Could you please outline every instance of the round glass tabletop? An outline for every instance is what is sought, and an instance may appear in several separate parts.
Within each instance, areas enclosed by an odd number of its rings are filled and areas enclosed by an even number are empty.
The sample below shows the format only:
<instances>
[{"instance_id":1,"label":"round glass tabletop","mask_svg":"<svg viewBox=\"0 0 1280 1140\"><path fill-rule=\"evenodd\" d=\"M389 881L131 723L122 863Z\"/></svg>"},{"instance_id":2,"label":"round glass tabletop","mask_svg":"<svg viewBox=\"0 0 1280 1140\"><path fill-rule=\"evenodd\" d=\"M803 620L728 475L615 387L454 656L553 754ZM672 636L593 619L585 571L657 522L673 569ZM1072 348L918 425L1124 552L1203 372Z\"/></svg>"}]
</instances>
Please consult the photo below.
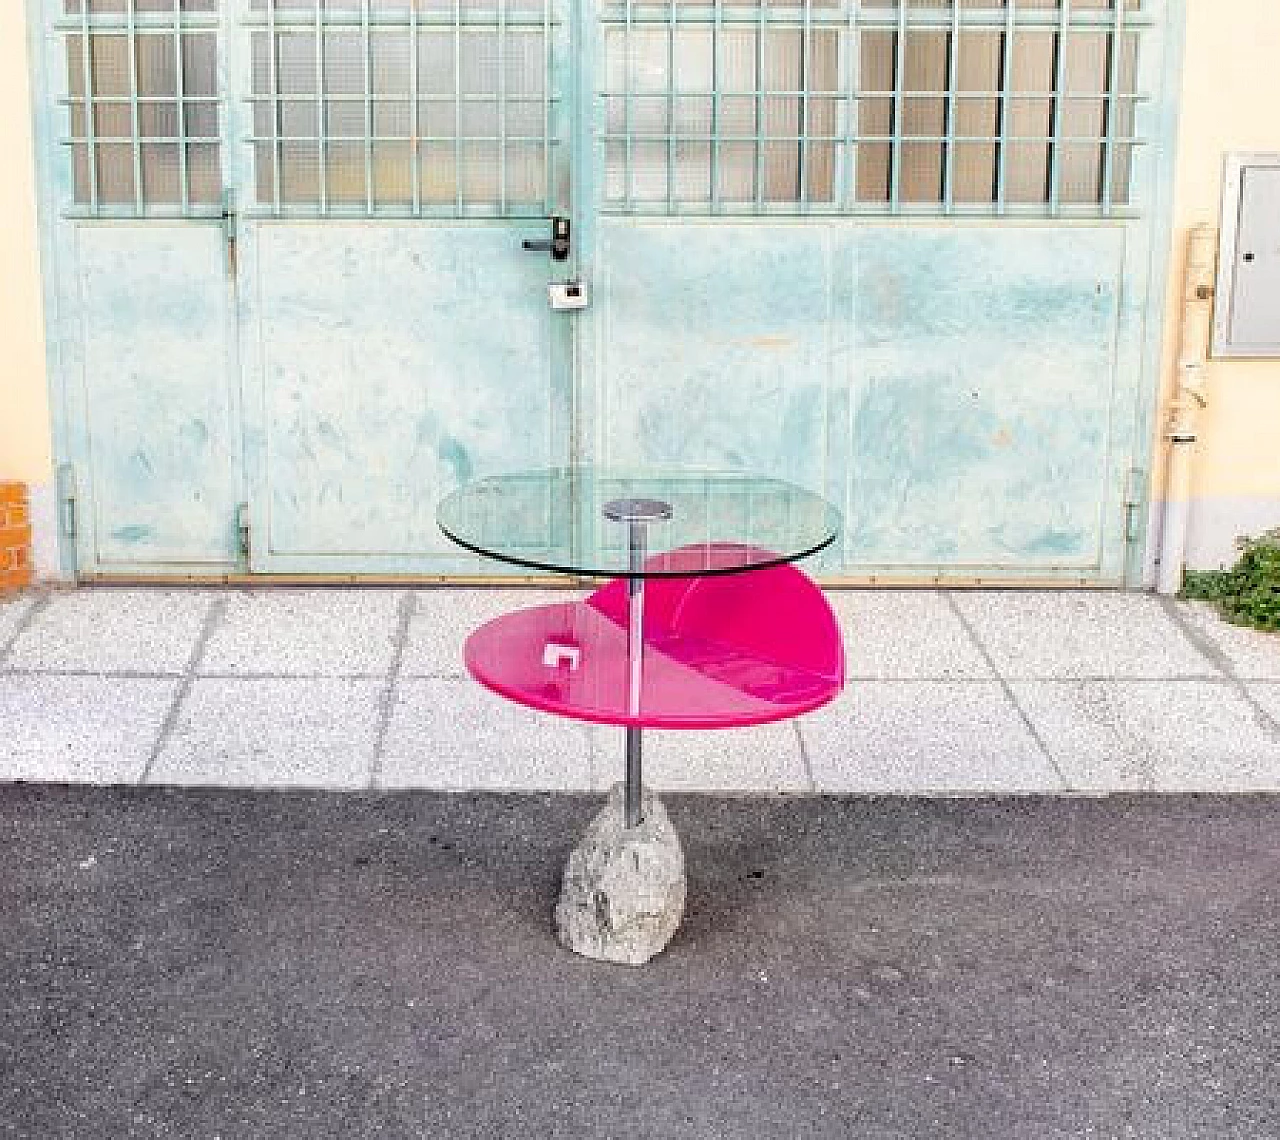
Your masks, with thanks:
<instances>
[{"instance_id":1,"label":"round glass tabletop","mask_svg":"<svg viewBox=\"0 0 1280 1140\"><path fill-rule=\"evenodd\" d=\"M513 473L479 479L454 491L438 505L437 520L445 535L463 547L498 560L539 569L590 576L686 577L743 571L794 561L822 550L836 539L842 522L839 511L817 495L780 480L729 471L677 470L628 470L579 466Z\"/></svg>"}]
</instances>

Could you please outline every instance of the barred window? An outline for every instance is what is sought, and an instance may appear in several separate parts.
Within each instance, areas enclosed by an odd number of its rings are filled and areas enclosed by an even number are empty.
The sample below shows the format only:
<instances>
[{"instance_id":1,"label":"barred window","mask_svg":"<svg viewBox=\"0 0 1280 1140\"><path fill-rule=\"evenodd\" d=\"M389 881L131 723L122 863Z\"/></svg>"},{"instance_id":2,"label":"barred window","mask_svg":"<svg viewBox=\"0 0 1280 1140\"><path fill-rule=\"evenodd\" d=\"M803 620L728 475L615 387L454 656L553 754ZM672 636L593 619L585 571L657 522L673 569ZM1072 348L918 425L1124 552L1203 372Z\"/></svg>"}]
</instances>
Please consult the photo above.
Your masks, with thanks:
<instances>
[{"instance_id":1,"label":"barred window","mask_svg":"<svg viewBox=\"0 0 1280 1140\"><path fill-rule=\"evenodd\" d=\"M606 208L620 212L923 212L1086 211L1109 213L1128 202L1134 133L1139 36L1147 18L1137 0L955 0L720 0L712 5L673 0L624 0L605 9L604 154Z\"/></svg>"},{"instance_id":2,"label":"barred window","mask_svg":"<svg viewBox=\"0 0 1280 1140\"><path fill-rule=\"evenodd\" d=\"M329 0L254 0L252 100L257 202L285 212L369 215L383 213L500 216L541 215L550 212L554 95L549 86L552 17L545 0Z\"/></svg>"},{"instance_id":3,"label":"barred window","mask_svg":"<svg viewBox=\"0 0 1280 1140\"><path fill-rule=\"evenodd\" d=\"M137 214L152 212L210 212L220 207L222 196L219 93L217 87L217 0L66 0L62 26L66 29L67 89L74 202L80 208Z\"/></svg>"}]
</instances>

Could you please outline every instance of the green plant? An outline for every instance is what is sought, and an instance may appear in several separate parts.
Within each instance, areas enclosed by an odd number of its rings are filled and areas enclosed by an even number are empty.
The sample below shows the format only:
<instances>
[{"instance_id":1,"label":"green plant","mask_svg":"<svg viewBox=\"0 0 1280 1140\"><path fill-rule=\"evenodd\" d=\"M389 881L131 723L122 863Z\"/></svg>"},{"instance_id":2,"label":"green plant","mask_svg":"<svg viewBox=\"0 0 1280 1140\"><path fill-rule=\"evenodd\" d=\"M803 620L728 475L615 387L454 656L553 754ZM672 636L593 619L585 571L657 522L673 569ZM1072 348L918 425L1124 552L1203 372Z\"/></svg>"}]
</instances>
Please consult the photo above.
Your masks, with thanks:
<instances>
[{"instance_id":1,"label":"green plant","mask_svg":"<svg viewBox=\"0 0 1280 1140\"><path fill-rule=\"evenodd\" d=\"M1216 603L1225 617L1232 622L1268 631L1280 631L1280 527L1242 543L1242 555L1234 567L1225 571L1187 573L1182 596L1186 598L1204 599Z\"/></svg>"}]
</instances>

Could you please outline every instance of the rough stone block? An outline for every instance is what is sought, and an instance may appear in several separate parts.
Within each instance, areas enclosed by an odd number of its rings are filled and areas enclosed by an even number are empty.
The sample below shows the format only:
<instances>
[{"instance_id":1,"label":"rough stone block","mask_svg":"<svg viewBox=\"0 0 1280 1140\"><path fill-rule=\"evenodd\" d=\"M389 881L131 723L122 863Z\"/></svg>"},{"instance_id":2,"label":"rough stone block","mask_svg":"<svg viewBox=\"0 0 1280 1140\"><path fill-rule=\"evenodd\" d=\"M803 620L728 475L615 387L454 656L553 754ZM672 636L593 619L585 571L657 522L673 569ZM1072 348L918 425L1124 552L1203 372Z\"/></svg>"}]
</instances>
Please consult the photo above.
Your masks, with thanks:
<instances>
[{"instance_id":1,"label":"rough stone block","mask_svg":"<svg viewBox=\"0 0 1280 1140\"><path fill-rule=\"evenodd\" d=\"M562 944L585 957L621 964L642 965L662 950L674 935L683 915L686 893L683 851L677 834L659 798L646 791L642 797L642 820L636 828L625 828L623 785L614 786L604 809L598 814L569 858L555 915L557 934Z\"/></svg>"}]
</instances>

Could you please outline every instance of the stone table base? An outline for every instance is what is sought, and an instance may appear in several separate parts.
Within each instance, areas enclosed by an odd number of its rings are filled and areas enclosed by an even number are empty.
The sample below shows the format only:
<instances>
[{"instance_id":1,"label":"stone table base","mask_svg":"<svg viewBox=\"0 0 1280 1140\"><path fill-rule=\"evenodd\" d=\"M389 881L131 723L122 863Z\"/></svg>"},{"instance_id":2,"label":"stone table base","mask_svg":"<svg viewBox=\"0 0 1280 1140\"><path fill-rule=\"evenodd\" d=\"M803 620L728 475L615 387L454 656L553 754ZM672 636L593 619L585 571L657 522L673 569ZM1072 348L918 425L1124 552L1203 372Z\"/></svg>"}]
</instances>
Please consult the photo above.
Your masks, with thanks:
<instances>
[{"instance_id":1,"label":"stone table base","mask_svg":"<svg viewBox=\"0 0 1280 1140\"><path fill-rule=\"evenodd\" d=\"M642 794L642 822L632 830L625 827L623 786L618 784L610 792L607 804L595 818L568 860L555 915L558 938L567 948L593 959L631 965L642 965L664 948L678 928L684 909L686 890L683 852L678 836L660 800L647 790Z\"/></svg>"}]
</instances>

